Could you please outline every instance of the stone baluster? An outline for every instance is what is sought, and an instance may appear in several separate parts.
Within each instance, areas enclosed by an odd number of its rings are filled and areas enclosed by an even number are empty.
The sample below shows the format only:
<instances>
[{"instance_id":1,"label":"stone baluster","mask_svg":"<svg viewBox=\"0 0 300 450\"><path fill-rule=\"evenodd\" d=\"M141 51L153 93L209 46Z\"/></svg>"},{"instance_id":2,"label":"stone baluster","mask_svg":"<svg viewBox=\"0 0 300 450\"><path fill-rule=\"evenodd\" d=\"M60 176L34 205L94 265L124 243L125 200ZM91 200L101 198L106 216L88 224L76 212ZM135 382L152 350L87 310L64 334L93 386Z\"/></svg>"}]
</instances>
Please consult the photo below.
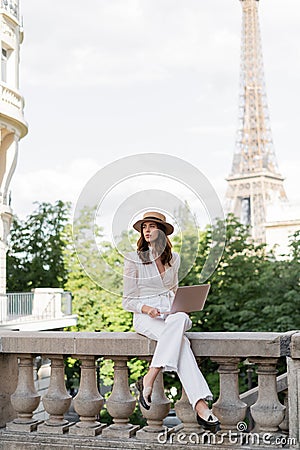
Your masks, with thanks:
<instances>
[{"instance_id":1,"label":"stone baluster","mask_svg":"<svg viewBox=\"0 0 300 450\"><path fill-rule=\"evenodd\" d=\"M258 398L255 404L250 407L251 413L256 425L256 430L259 432L274 432L278 431L278 426L283 420L285 412L285 406L280 403L278 399L277 391L276 376L277 372L276 368L277 360L276 358L261 358L249 358L250 361L258 365L257 373L258 375Z\"/></svg>"},{"instance_id":2,"label":"stone baluster","mask_svg":"<svg viewBox=\"0 0 300 450\"><path fill-rule=\"evenodd\" d=\"M129 423L129 416L134 412L136 401L130 393L128 382L128 376L127 357L113 357L114 365L114 382L112 392L106 403L107 409L109 413L113 418L113 424L103 430L102 434L106 437L115 437L128 438L134 435L140 427L137 425L133 425Z\"/></svg>"},{"instance_id":3,"label":"stone baluster","mask_svg":"<svg viewBox=\"0 0 300 450\"><path fill-rule=\"evenodd\" d=\"M36 391L34 384L33 371L33 357L29 354L25 354L20 357L19 361L18 380L17 388L11 397L11 402L13 407L17 413L17 418L7 424L7 429L10 431L24 431L31 432L36 430L37 426L40 422L33 418L33 412L38 407L40 400L40 396Z\"/></svg>"},{"instance_id":4,"label":"stone baluster","mask_svg":"<svg viewBox=\"0 0 300 450\"><path fill-rule=\"evenodd\" d=\"M205 431L198 425L196 417L196 413L193 409L189 401L185 391L182 386L182 394L180 400L177 401L175 405L175 409L177 417L179 418L183 425L184 430L183 431L188 434L193 433L198 433L201 431Z\"/></svg>"},{"instance_id":5,"label":"stone baluster","mask_svg":"<svg viewBox=\"0 0 300 450\"><path fill-rule=\"evenodd\" d=\"M289 428L289 439L294 441L292 445L290 442L290 448L299 448L300 436L300 333L296 333L292 338L292 343L291 350L292 356L287 358L288 389L288 406Z\"/></svg>"},{"instance_id":6,"label":"stone baluster","mask_svg":"<svg viewBox=\"0 0 300 450\"><path fill-rule=\"evenodd\" d=\"M81 376L79 390L73 401L75 411L80 415L80 421L70 428L70 434L77 434L89 436L94 436L100 434L102 430L106 425L96 421L96 416L103 406L104 402L103 398L98 391L96 380L95 361L95 357L91 356L77 357L82 361L81 370Z\"/></svg>"},{"instance_id":7,"label":"stone baluster","mask_svg":"<svg viewBox=\"0 0 300 450\"><path fill-rule=\"evenodd\" d=\"M18 377L18 360L16 354L0 354L0 428L6 427L6 423L12 421L16 417L16 413L12 406L11 401L11 396L15 391L17 387Z\"/></svg>"},{"instance_id":8,"label":"stone baluster","mask_svg":"<svg viewBox=\"0 0 300 450\"><path fill-rule=\"evenodd\" d=\"M163 420L168 414L170 410L170 402L165 395L164 391L163 378L163 373L160 371L154 383L151 398L151 406L149 410L144 409L141 404L140 407L143 416L147 419L147 425L140 430L137 431L136 436L137 439L155 441L157 442L157 438L158 434L164 432L168 432L167 427L163 425Z\"/></svg>"},{"instance_id":9,"label":"stone baluster","mask_svg":"<svg viewBox=\"0 0 300 450\"><path fill-rule=\"evenodd\" d=\"M66 433L69 429L70 423L64 419L64 415L68 410L70 406L72 397L67 392L64 377L64 363L62 355L51 356L51 375L49 388L46 394L43 398L42 401L46 411L50 416L46 422L38 427L38 431L41 433L61 434Z\"/></svg>"},{"instance_id":10,"label":"stone baluster","mask_svg":"<svg viewBox=\"0 0 300 450\"><path fill-rule=\"evenodd\" d=\"M286 434L288 434L289 430L289 414L288 395L288 389L286 389L283 391L284 399L285 413L283 421L279 424L279 428Z\"/></svg>"},{"instance_id":11,"label":"stone baluster","mask_svg":"<svg viewBox=\"0 0 300 450\"><path fill-rule=\"evenodd\" d=\"M236 432L237 432L237 424L245 418L247 407L246 403L242 402L239 397L239 393L238 376L239 372L238 365L240 358L235 358L217 357L212 359L219 364L218 371L220 375L220 395L218 400L213 405L213 412L218 418L221 424L221 430L225 432L230 430ZM244 429L239 431L245 431Z\"/></svg>"}]
</instances>

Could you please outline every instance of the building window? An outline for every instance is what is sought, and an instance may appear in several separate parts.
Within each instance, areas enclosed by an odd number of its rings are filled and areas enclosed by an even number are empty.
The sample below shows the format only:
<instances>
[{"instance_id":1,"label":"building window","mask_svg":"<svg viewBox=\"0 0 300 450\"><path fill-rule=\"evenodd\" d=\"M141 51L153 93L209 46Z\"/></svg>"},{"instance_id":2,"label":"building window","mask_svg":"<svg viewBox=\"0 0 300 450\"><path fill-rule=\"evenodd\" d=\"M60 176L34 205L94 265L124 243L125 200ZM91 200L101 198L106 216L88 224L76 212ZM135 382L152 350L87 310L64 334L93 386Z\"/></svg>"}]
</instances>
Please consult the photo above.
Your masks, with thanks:
<instances>
[{"instance_id":1,"label":"building window","mask_svg":"<svg viewBox=\"0 0 300 450\"><path fill-rule=\"evenodd\" d=\"M245 225L250 225L251 223L251 215L250 202L250 198L248 197L246 198L242 198L241 203L241 223Z\"/></svg>"},{"instance_id":2,"label":"building window","mask_svg":"<svg viewBox=\"0 0 300 450\"><path fill-rule=\"evenodd\" d=\"M6 82L7 80L7 69L8 51L4 48L2 48L1 59L1 81Z\"/></svg>"}]
</instances>

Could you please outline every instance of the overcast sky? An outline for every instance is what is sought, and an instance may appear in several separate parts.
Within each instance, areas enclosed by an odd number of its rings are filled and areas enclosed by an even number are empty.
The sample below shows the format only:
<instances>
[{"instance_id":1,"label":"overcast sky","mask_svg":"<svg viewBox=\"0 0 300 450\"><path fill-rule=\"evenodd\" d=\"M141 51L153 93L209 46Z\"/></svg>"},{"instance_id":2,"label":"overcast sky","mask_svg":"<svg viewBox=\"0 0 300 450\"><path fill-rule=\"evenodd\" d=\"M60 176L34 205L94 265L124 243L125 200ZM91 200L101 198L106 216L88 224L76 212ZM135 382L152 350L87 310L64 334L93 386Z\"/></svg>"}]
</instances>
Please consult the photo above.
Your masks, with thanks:
<instances>
[{"instance_id":1,"label":"overcast sky","mask_svg":"<svg viewBox=\"0 0 300 450\"><path fill-rule=\"evenodd\" d=\"M180 157L193 164L209 179L222 200L227 186L225 178L230 173L235 143L238 113L240 49L242 9L238 0L58 0L20 0L24 24L24 41L21 48L20 89L25 98L25 116L29 126L29 133L20 143L19 161L11 184L12 194L12 207L17 215L23 216L32 211L34 201L76 200L87 181L99 169L121 157L148 152L164 153ZM266 85L275 150L280 171L286 179L285 186L289 198L295 200L299 195L300 53L300 0L260 0L259 9Z\"/></svg>"}]
</instances>

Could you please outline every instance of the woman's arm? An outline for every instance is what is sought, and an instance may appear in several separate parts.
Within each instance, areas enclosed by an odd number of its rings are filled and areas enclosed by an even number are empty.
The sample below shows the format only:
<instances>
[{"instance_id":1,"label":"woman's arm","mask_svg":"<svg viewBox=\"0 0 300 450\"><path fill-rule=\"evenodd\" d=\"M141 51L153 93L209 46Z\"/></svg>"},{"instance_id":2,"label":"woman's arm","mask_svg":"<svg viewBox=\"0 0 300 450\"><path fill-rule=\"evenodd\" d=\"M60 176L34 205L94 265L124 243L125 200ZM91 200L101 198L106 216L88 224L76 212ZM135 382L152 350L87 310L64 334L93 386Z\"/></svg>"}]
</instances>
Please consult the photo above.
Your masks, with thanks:
<instances>
[{"instance_id":1,"label":"woman's arm","mask_svg":"<svg viewBox=\"0 0 300 450\"><path fill-rule=\"evenodd\" d=\"M141 312L147 314L151 317L154 318L160 316L160 312L157 308L144 304L142 307L142 308Z\"/></svg>"},{"instance_id":2,"label":"woman's arm","mask_svg":"<svg viewBox=\"0 0 300 450\"><path fill-rule=\"evenodd\" d=\"M151 317L156 317L160 315L159 309L147 305L139 298L138 279L138 273L136 265L134 261L129 257L125 257L124 263L123 284L123 295L122 304L124 309L131 312L143 313L147 314Z\"/></svg>"}]
</instances>

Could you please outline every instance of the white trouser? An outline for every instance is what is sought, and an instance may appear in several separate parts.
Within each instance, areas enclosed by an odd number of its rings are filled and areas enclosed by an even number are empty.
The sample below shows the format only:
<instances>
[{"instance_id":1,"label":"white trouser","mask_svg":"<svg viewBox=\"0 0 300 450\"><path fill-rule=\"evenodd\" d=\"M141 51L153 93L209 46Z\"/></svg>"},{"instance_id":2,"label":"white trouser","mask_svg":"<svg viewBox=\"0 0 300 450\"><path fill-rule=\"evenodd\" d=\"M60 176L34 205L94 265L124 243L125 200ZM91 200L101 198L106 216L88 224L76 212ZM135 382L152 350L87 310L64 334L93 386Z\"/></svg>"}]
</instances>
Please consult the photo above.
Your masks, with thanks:
<instances>
[{"instance_id":1,"label":"white trouser","mask_svg":"<svg viewBox=\"0 0 300 450\"><path fill-rule=\"evenodd\" d=\"M191 328L192 322L186 313L182 312L171 314L164 320L160 318L152 318L146 314L134 314L134 327L137 332L157 341L156 347L150 367L162 367L162 371L176 371L183 387L194 410L196 404L199 399L212 399L212 394L199 368L191 348L190 343L184 332Z\"/></svg>"}]
</instances>

